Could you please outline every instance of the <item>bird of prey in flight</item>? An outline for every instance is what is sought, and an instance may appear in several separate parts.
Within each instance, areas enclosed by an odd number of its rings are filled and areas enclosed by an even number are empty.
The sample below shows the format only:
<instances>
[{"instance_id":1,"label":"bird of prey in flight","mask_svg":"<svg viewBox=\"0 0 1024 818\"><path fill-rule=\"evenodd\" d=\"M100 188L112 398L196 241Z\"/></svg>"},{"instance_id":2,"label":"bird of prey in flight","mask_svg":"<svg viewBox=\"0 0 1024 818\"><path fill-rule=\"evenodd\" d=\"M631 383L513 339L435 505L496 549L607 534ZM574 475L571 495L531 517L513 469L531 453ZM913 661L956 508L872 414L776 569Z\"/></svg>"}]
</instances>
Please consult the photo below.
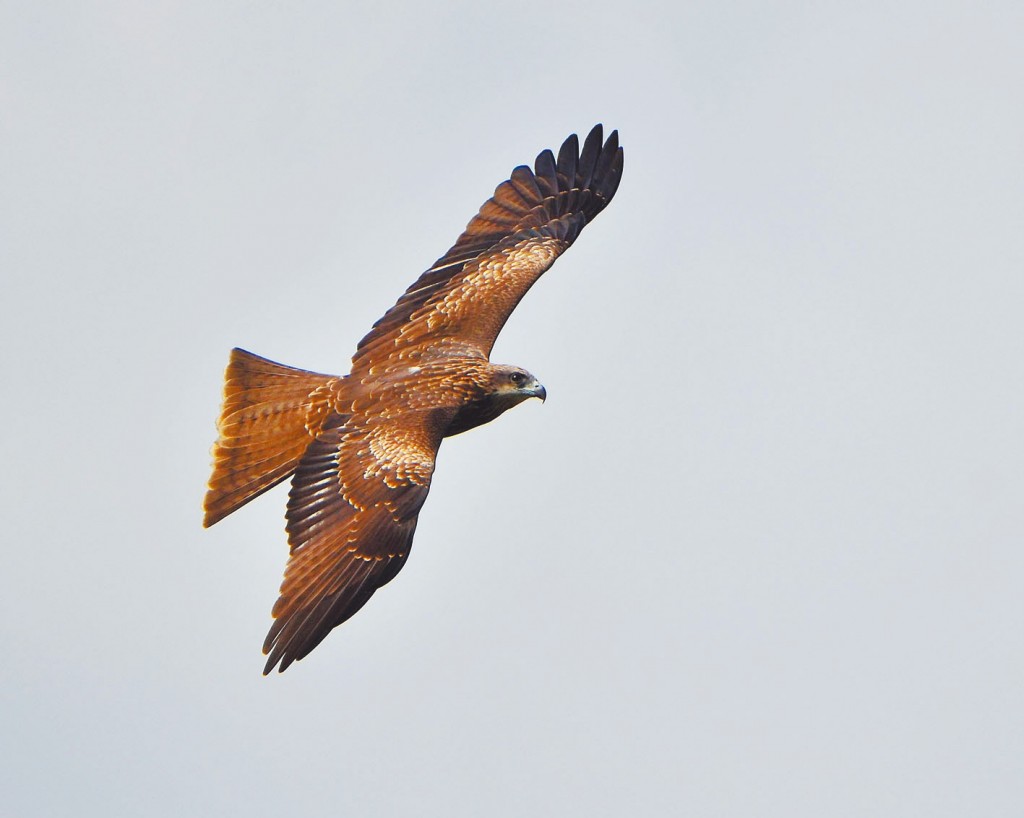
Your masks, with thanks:
<instances>
[{"instance_id":1,"label":"bird of prey in flight","mask_svg":"<svg viewBox=\"0 0 1024 818\"><path fill-rule=\"evenodd\" d=\"M290 556L263 651L268 655L264 675L305 657L336 627L356 613L376 591L395 576L407 560L420 509L426 499L441 439L484 424L532 396L545 400L545 388L524 368L490 363L489 356L497 335L524 294L614 197L623 170L623 153L614 130L606 141L598 124L580 145L575 133L566 139L556 156L548 149L539 154L532 169L520 165L496 189L448 252L422 274L358 344L348 376L326 375L285 366L236 348L231 352L204 510L207 528L288 477L292 477L286 516Z\"/></svg>"}]
</instances>

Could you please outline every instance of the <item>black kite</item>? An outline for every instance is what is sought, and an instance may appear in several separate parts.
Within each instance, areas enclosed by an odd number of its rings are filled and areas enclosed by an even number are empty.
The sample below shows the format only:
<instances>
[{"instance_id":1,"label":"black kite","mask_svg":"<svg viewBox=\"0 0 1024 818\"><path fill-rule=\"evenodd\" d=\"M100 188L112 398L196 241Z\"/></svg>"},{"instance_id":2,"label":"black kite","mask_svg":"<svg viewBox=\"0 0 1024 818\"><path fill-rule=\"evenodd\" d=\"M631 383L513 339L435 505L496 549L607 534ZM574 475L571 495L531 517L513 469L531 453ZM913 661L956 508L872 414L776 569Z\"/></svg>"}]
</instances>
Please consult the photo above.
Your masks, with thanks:
<instances>
[{"instance_id":1,"label":"black kite","mask_svg":"<svg viewBox=\"0 0 1024 818\"><path fill-rule=\"evenodd\" d=\"M358 344L349 376L337 377L291 368L235 348L225 375L225 391L203 521L208 527L293 474L286 515L290 557L263 651L269 655L264 674L305 657L334 628L357 612L405 564L442 439L486 423L530 397L546 398L544 387L525 369L488 362L496 336L523 295L613 197L621 177L624 156L615 131L604 142L600 124L589 133L581 152L576 134L565 140L556 158L549 149L538 155L533 169L520 165L495 191L450 250L424 273Z\"/></svg>"}]
</instances>

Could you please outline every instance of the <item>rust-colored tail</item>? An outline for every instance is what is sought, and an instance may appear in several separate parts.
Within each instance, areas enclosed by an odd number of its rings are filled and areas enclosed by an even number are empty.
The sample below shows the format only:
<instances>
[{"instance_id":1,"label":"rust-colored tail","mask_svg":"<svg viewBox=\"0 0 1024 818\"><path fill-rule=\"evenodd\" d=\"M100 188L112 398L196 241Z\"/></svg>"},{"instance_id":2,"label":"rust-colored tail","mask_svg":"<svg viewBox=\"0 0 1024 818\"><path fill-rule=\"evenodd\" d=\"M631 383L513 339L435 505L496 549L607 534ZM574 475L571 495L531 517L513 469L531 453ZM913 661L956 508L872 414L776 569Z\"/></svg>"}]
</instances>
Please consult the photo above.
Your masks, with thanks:
<instances>
[{"instance_id":1,"label":"rust-colored tail","mask_svg":"<svg viewBox=\"0 0 1024 818\"><path fill-rule=\"evenodd\" d=\"M326 396L323 389L318 397L312 394L338 378L285 366L236 348L232 350L225 376L224 400L218 424L219 437L213 448L213 469L204 503L204 527L210 526L285 479L293 472L313 437L306 426L316 413L313 404L322 402Z\"/></svg>"}]
</instances>

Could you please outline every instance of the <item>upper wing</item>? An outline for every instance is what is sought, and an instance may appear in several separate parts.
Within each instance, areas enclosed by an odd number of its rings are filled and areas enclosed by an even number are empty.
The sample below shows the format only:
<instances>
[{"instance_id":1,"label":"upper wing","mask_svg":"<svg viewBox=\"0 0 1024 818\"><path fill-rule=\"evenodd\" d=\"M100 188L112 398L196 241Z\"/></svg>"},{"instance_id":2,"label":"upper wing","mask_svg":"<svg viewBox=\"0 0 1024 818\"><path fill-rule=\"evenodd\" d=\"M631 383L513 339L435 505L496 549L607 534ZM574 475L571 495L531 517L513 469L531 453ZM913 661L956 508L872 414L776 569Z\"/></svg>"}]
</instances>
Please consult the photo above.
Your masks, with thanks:
<instances>
[{"instance_id":1,"label":"upper wing","mask_svg":"<svg viewBox=\"0 0 1024 818\"><path fill-rule=\"evenodd\" d=\"M535 167L518 166L474 217L453 247L417 280L361 341L353 358L353 371L365 370L396 355L407 355L413 347L446 339L474 348L487 357L504 323L528 289L614 196L622 174L623 156L615 130L602 145L602 126L597 124L585 140L581 154L575 133L565 140L556 159L549 149L536 158Z\"/></svg>"},{"instance_id":2,"label":"upper wing","mask_svg":"<svg viewBox=\"0 0 1024 818\"><path fill-rule=\"evenodd\" d=\"M393 423L339 418L337 427L327 429L311 444L296 471L288 502L287 525L291 553L279 599L272 610L275 621L265 640L263 651L269 655L264 672L268 673L279 663L282 672L294 661L305 657L330 631L356 613L377 589L395 577L407 559L419 511L427 495L440 436L424 424L425 416L412 413Z\"/></svg>"}]
</instances>

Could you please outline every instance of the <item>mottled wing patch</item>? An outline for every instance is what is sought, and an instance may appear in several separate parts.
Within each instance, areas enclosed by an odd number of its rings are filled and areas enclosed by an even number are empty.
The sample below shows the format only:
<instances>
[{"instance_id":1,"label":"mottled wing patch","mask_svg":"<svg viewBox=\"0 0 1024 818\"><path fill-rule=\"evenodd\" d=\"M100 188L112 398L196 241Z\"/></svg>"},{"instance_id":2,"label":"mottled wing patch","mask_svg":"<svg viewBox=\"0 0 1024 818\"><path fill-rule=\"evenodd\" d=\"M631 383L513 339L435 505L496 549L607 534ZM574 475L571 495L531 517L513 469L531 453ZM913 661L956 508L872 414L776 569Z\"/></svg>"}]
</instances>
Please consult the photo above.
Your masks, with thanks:
<instances>
[{"instance_id":1,"label":"mottled wing patch","mask_svg":"<svg viewBox=\"0 0 1024 818\"><path fill-rule=\"evenodd\" d=\"M530 287L553 263L568 245L564 240L551 237L528 238L467 264L457 283L423 306L421 321L417 315L399 331L400 336L406 335L450 333L488 354L507 318Z\"/></svg>"},{"instance_id":2,"label":"mottled wing patch","mask_svg":"<svg viewBox=\"0 0 1024 818\"><path fill-rule=\"evenodd\" d=\"M273 611L275 619L263 648L268 655L265 674L279 664L281 671L310 652L335 627L356 613L377 589L391 580L405 563L416 526L418 513L427 495L439 438L435 438L417 423L365 424L351 418L347 424L328 429L312 444L298 466L288 500L287 525L291 554L278 600Z\"/></svg>"},{"instance_id":3,"label":"mottled wing patch","mask_svg":"<svg viewBox=\"0 0 1024 818\"><path fill-rule=\"evenodd\" d=\"M353 372L364 371L392 357L413 358L412 348L437 348L437 343L453 339L474 348L486 358L499 331L528 289L614 196L622 174L623 154L614 130L605 142L600 124L590 132L581 151L575 134L565 140L556 159L549 149L538 155L534 167L518 166L508 180L499 185L451 249L430 268L406 292L362 340L353 359Z\"/></svg>"}]
</instances>

